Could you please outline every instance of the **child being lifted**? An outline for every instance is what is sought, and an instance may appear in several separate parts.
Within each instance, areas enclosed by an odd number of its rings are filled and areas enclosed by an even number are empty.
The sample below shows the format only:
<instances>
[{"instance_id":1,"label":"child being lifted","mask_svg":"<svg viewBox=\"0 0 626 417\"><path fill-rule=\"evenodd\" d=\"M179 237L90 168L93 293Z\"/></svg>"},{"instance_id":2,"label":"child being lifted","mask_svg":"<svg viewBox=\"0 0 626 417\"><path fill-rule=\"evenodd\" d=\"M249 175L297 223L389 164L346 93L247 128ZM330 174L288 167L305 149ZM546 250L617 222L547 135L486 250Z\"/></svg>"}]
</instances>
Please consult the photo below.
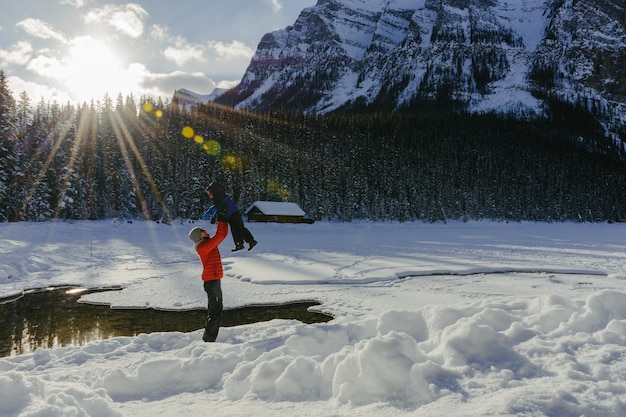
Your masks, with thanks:
<instances>
[{"instance_id":1,"label":"child being lifted","mask_svg":"<svg viewBox=\"0 0 626 417\"><path fill-rule=\"evenodd\" d=\"M231 197L226 194L223 186L217 182L213 181L206 189L207 194L213 203L212 207L204 213L203 218L210 219L213 224L219 212L229 223L231 232L235 245L232 251L235 252L244 249L244 241L249 244L248 251L252 250L258 243L254 238L251 233L244 225L242 216L238 207L234 202Z\"/></svg>"}]
</instances>

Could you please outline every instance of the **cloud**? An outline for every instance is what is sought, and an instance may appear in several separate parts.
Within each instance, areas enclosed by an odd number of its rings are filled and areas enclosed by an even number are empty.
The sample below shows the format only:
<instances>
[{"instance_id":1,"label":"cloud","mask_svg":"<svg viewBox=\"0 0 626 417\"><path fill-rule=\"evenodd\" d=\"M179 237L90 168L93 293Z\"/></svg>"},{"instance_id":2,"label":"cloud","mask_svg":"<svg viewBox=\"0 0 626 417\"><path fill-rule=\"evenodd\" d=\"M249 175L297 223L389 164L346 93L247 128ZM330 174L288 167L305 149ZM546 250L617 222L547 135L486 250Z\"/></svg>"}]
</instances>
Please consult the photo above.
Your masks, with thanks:
<instances>
[{"instance_id":1,"label":"cloud","mask_svg":"<svg viewBox=\"0 0 626 417\"><path fill-rule=\"evenodd\" d=\"M19 77L15 76L12 76L7 78L8 87L16 94L21 94L21 92L26 92L31 102L31 104L40 100L44 100L50 102L58 101L59 103L71 101L69 96L64 92L49 85L40 84L36 82L26 81Z\"/></svg>"},{"instance_id":2,"label":"cloud","mask_svg":"<svg viewBox=\"0 0 626 417\"><path fill-rule=\"evenodd\" d=\"M13 45L7 50L0 49L0 61L2 61L2 65L10 64L25 65L27 64L33 51L32 45L27 41L20 41Z\"/></svg>"},{"instance_id":3,"label":"cloud","mask_svg":"<svg viewBox=\"0 0 626 417\"><path fill-rule=\"evenodd\" d=\"M143 64L139 63L132 63L115 78L121 81L108 89L108 93L115 95L119 93L125 95L132 93L141 96L161 97L167 99L171 99L175 90L185 88L200 94L208 94L216 87L216 83L202 72L175 71L167 73L154 73ZM102 98L105 94L86 94L90 91L82 91L88 96L82 97L75 96L77 92L69 93L56 89L51 85L65 85L69 76L63 62L53 57L41 55L29 62L28 68L33 74L46 80L45 85L15 77L9 81L9 87L15 92L26 91L30 98L36 100L40 97L46 97L46 100L62 102L67 101L88 101L91 97L97 100ZM73 82L74 87L78 87L81 83ZM227 86L223 82L221 86ZM236 83L230 83L229 87Z\"/></svg>"},{"instance_id":4,"label":"cloud","mask_svg":"<svg viewBox=\"0 0 626 417\"><path fill-rule=\"evenodd\" d=\"M188 43L183 37L176 37L174 41L175 46L166 48L163 52L164 56L170 61L175 63L179 66L183 66L190 61L197 61L202 62L206 61L203 55L203 49L201 45Z\"/></svg>"},{"instance_id":5,"label":"cloud","mask_svg":"<svg viewBox=\"0 0 626 417\"><path fill-rule=\"evenodd\" d=\"M169 29L167 27L155 24L150 27L150 32L149 30L150 36L151 38L157 40L164 40L168 38Z\"/></svg>"},{"instance_id":6,"label":"cloud","mask_svg":"<svg viewBox=\"0 0 626 417\"><path fill-rule=\"evenodd\" d=\"M176 71L168 73L151 73L141 64L132 64L132 70L141 81L141 86L145 94L155 96L159 96L167 98L171 98L175 90L182 88L186 88L200 94L208 94L216 87L215 82L203 73L199 72L192 72Z\"/></svg>"},{"instance_id":7,"label":"cloud","mask_svg":"<svg viewBox=\"0 0 626 417\"><path fill-rule=\"evenodd\" d=\"M62 4L67 4L72 6L76 8L80 8L87 4L90 0L63 0L59 3Z\"/></svg>"},{"instance_id":8,"label":"cloud","mask_svg":"<svg viewBox=\"0 0 626 417\"><path fill-rule=\"evenodd\" d=\"M39 55L31 60L27 65L27 69L37 75L53 79L57 79L61 77L64 71L62 63L56 58L43 55Z\"/></svg>"},{"instance_id":9,"label":"cloud","mask_svg":"<svg viewBox=\"0 0 626 417\"><path fill-rule=\"evenodd\" d=\"M43 39L55 39L65 43L65 38L62 33L58 31L50 24L39 19L27 18L17 23L18 28L19 27L32 36Z\"/></svg>"},{"instance_id":10,"label":"cloud","mask_svg":"<svg viewBox=\"0 0 626 417\"><path fill-rule=\"evenodd\" d=\"M219 58L223 60L244 59L250 59L254 54L254 50L246 45L242 42L235 40L227 44L223 42L217 41L208 41L208 47L217 54Z\"/></svg>"},{"instance_id":11,"label":"cloud","mask_svg":"<svg viewBox=\"0 0 626 417\"><path fill-rule=\"evenodd\" d=\"M266 0L266 1L271 7L274 13L275 13L279 12L282 8L283 6L281 0Z\"/></svg>"},{"instance_id":12,"label":"cloud","mask_svg":"<svg viewBox=\"0 0 626 417\"><path fill-rule=\"evenodd\" d=\"M238 85L240 82L240 80L238 80L228 81L224 80L217 83L216 88L227 89L231 89Z\"/></svg>"},{"instance_id":13,"label":"cloud","mask_svg":"<svg viewBox=\"0 0 626 417\"><path fill-rule=\"evenodd\" d=\"M144 30L143 19L149 14L140 5L131 3L124 5L106 5L101 8L94 9L85 14L84 21L89 24L94 24L103 23L113 27L120 32L132 38L137 38L141 36Z\"/></svg>"}]
</instances>

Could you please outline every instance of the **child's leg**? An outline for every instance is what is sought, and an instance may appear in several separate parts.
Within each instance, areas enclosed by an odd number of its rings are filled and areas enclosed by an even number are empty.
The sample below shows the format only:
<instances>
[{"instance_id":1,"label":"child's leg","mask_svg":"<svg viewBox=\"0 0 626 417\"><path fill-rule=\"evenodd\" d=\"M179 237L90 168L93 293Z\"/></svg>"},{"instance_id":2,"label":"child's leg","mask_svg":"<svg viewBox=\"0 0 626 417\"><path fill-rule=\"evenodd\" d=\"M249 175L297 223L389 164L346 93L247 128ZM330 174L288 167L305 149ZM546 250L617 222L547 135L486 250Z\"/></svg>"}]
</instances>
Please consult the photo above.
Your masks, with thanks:
<instances>
[{"instance_id":1,"label":"child's leg","mask_svg":"<svg viewBox=\"0 0 626 417\"><path fill-rule=\"evenodd\" d=\"M254 241L255 240L253 236L249 230L247 228L243 227L243 239L248 243L250 243Z\"/></svg>"},{"instance_id":2,"label":"child's leg","mask_svg":"<svg viewBox=\"0 0 626 417\"><path fill-rule=\"evenodd\" d=\"M242 247L243 245L244 239L242 227L243 223L239 212L236 212L229 217L228 221L230 226L232 236L236 247Z\"/></svg>"},{"instance_id":3,"label":"child's leg","mask_svg":"<svg viewBox=\"0 0 626 417\"><path fill-rule=\"evenodd\" d=\"M258 243L254 238L247 228L244 227L244 238L245 240L249 245L248 251L252 250L257 244Z\"/></svg>"},{"instance_id":4,"label":"child's leg","mask_svg":"<svg viewBox=\"0 0 626 417\"><path fill-rule=\"evenodd\" d=\"M240 212L236 212L229 218L229 222L234 235L237 234L238 240L242 245L244 241L250 243L254 241L254 238L249 230L245 226Z\"/></svg>"}]
</instances>

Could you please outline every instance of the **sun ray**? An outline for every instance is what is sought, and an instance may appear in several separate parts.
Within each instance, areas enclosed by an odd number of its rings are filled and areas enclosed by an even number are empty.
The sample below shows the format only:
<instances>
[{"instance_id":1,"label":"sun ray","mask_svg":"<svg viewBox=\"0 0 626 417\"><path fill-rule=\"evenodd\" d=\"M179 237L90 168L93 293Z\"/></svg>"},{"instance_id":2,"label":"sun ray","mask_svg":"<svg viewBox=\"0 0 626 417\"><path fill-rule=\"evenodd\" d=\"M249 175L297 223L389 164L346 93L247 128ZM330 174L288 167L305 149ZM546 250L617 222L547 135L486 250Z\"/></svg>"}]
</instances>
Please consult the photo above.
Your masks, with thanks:
<instances>
[{"instance_id":1,"label":"sun ray","mask_svg":"<svg viewBox=\"0 0 626 417\"><path fill-rule=\"evenodd\" d=\"M62 208L62 204L65 198L66 193L71 180L72 173L76 164L81 146L83 136L81 131L85 128L83 117L79 121L79 125L73 141L68 163L65 172L65 176L62 180L60 194L57 206L55 209L55 216L57 218Z\"/></svg>"},{"instance_id":2,"label":"sun ray","mask_svg":"<svg viewBox=\"0 0 626 417\"><path fill-rule=\"evenodd\" d=\"M155 141L154 138L164 134L159 123L154 120L149 118L131 117L130 121L135 129L142 132L150 132L143 135L143 140L150 140L148 145L153 147L152 151L155 152L158 158L163 159L167 157L159 147L154 145ZM129 132L127 135L132 143L131 147L136 155L142 169L148 181L153 193L163 212L168 222L172 222L171 214L167 208L161 192L148 167L138 149L132 136ZM155 117L159 118L162 117L162 111L159 109L155 109ZM156 114L161 113L160 116ZM123 123L122 119L119 120Z\"/></svg>"},{"instance_id":3,"label":"sun ray","mask_svg":"<svg viewBox=\"0 0 626 417\"><path fill-rule=\"evenodd\" d=\"M49 134L47 135L46 140L52 140L52 146L40 170L36 175L32 185L26 195L18 212L23 215L29 203L33 198L38 189L37 189L51 165L68 133L70 126L69 120L65 119L59 124L58 128L51 129ZM37 156L41 155L43 151L41 150L37 152ZM56 131L58 134L55 141L54 137Z\"/></svg>"},{"instance_id":4,"label":"sun ray","mask_svg":"<svg viewBox=\"0 0 626 417\"><path fill-rule=\"evenodd\" d=\"M126 165L137 194L142 213L145 218L151 218L150 214L146 204L140 184L134 168L130 159L129 148L139 164L140 168L145 176L158 202L163 206L164 212L168 218L168 221L171 221L170 214L165 208L164 201L154 179L137 146L134 139L124 121L119 113L114 112L111 119L115 134L123 156Z\"/></svg>"}]
</instances>

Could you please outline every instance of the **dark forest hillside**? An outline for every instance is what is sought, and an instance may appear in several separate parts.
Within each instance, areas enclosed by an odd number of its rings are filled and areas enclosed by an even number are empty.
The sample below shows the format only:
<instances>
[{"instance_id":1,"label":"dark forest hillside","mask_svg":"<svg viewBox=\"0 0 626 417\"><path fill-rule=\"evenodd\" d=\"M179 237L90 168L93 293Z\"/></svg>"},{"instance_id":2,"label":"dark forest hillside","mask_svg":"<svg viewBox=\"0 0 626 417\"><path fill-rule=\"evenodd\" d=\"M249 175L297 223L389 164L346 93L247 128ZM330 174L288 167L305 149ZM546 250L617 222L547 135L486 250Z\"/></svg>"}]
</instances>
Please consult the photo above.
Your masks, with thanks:
<instances>
[{"instance_id":1,"label":"dark forest hillside","mask_svg":"<svg viewBox=\"0 0 626 417\"><path fill-rule=\"evenodd\" d=\"M626 221L626 165L620 151L592 125L572 126L575 110L564 108L557 118L531 122L465 114L454 115L415 109L392 113L381 112L308 115L277 109L262 114L237 111L217 105L200 105L189 110L176 104L119 97L78 107L40 102L34 106L24 94L16 101L4 84L0 102L0 221L43 221L53 218L71 219L142 218L170 221L176 218L198 218L210 203L203 191L212 178L222 181L242 209L257 200L293 200L316 219L354 220L358 219L441 222L449 219L481 219L551 221ZM576 142L576 133L581 130L595 141Z\"/></svg>"}]
</instances>

